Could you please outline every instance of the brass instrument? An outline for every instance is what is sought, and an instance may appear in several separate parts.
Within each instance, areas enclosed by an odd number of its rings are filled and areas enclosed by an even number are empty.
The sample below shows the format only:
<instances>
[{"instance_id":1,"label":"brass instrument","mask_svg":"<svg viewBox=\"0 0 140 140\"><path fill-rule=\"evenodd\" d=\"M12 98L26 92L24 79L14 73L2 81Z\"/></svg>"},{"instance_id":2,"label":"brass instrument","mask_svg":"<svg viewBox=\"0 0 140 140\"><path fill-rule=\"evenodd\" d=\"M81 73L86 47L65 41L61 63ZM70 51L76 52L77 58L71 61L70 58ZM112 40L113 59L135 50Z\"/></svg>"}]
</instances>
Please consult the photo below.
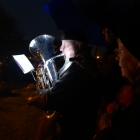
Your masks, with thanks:
<instances>
[{"instance_id":1,"label":"brass instrument","mask_svg":"<svg viewBox=\"0 0 140 140\"><path fill-rule=\"evenodd\" d=\"M49 82L48 77L46 73L46 70L45 70L43 65L39 65L36 69L35 71L36 77L36 86L37 90L39 90L49 88Z\"/></svg>"},{"instance_id":2,"label":"brass instrument","mask_svg":"<svg viewBox=\"0 0 140 140\"><path fill-rule=\"evenodd\" d=\"M60 41L56 41L56 40L53 36L44 34L45 35L40 35L36 37L30 42L29 46L29 50L31 54L37 58L40 57L41 62L40 63L37 67L35 71L36 75L37 89L42 89L51 88L55 83L58 79L58 74L57 67L55 63L55 59L59 57L63 57L64 55L62 54L56 55L55 51L55 47L56 45L60 45L60 43L56 43L58 44L55 43Z\"/></svg>"},{"instance_id":3,"label":"brass instrument","mask_svg":"<svg viewBox=\"0 0 140 140\"><path fill-rule=\"evenodd\" d=\"M58 79L57 71L55 71L56 69L55 62L54 64L54 59L65 56L62 54L58 54L60 55L57 55L50 59L46 61L45 65L43 64L39 64L36 69L35 71L36 77L36 84L37 90L49 88L49 90ZM51 68L51 73L50 71ZM48 66L49 64L49 68Z\"/></svg>"},{"instance_id":4,"label":"brass instrument","mask_svg":"<svg viewBox=\"0 0 140 140\"><path fill-rule=\"evenodd\" d=\"M56 44L54 44L55 40L53 36L47 35L39 35L30 42L29 46L29 50L33 56L39 56L41 61L39 65L37 66L35 70L36 78L36 86L37 90L48 89L52 88L57 80L58 80L58 70L55 61L55 59L62 57L64 58L64 56L63 54L55 55L54 48ZM60 135L60 125L57 124L57 120L61 118L61 114L55 111L47 111L41 120L39 128L39 133L37 137L37 140L43 139L52 140L53 140ZM44 131L44 130L41 129L45 129L45 134Z\"/></svg>"}]
</instances>

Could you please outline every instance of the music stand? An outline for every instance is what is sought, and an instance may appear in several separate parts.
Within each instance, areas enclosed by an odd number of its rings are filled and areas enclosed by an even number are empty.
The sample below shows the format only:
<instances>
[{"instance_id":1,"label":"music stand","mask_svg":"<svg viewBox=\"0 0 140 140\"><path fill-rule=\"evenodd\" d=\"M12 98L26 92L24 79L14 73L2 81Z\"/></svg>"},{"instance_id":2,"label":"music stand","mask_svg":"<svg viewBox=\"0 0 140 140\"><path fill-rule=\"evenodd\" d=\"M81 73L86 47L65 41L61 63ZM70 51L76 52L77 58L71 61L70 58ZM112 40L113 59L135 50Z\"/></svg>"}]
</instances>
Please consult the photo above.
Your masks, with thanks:
<instances>
[{"instance_id":1,"label":"music stand","mask_svg":"<svg viewBox=\"0 0 140 140\"><path fill-rule=\"evenodd\" d=\"M24 74L26 74L30 72L32 75L35 81L35 78L33 74L34 67L33 66L29 60L26 56L25 54L21 54L19 55L12 55L12 56L17 64L20 68Z\"/></svg>"}]
</instances>

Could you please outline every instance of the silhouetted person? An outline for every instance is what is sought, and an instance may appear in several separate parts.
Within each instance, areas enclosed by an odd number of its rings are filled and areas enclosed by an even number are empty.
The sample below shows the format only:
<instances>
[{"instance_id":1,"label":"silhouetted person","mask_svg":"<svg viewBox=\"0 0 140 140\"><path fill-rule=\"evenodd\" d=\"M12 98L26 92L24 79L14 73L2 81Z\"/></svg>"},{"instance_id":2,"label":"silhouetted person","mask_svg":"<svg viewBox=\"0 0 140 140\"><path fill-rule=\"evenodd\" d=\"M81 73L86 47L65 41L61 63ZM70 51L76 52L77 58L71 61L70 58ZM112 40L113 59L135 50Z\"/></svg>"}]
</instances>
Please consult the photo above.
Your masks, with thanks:
<instances>
[{"instance_id":1,"label":"silhouetted person","mask_svg":"<svg viewBox=\"0 0 140 140\"><path fill-rule=\"evenodd\" d=\"M104 25L101 29L103 41L104 42L105 52L101 54L99 52L99 58L97 59L98 63L97 61L99 67L100 81L101 84L99 85L103 88L99 88L101 89L102 105L104 108L104 105L113 100L116 96L119 89L122 84L122 78L120 70L116 60L116 54L115 50L117 45L117 41L115 36L109 28L110 27L108 27ZM98 51L97 54L98 56Z\"/></svg>"},{"instance_id":2,"label":"silhouetted person","mask_svg":"<svg viewBox=\"0 0 140 140\"><path fill-rule=\"evenodd\" d=\"M138 46L137 45L138 42L137 37L134 36L134 34L130 34L133 32L129 32L130 30L126 32L124 30L120 30L119 36L117 40L118 45L117 48L117 56L118 64L120 67L121 73L124 78L126 81L125 85L122 87L116 98L105 107L106 109L104 113L100 119L98 126L100 130L97 136L94 137L94 139L99 140L122 140L126 139L129 140L136 139L140 139L139 131L140 119L140 54L140 50Z\"/></svg>"}]
</instances>

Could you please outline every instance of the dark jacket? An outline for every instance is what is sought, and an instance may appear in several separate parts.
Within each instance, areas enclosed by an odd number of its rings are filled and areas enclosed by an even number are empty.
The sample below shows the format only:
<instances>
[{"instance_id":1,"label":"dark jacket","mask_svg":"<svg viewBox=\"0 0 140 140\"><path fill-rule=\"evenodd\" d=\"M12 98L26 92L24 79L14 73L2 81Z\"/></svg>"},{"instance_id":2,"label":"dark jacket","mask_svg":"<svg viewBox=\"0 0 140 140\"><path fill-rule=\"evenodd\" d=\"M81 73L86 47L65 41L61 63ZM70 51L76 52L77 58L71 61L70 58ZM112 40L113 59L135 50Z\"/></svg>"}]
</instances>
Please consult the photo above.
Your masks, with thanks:
<instances>
[{"instance_id":1,"label":"dark jacket","mask_svg":"<svg viewBox=\"0 0 140 140\"><path fill-rule=\"evenodd\" d=\"M50 92L47 96L48 100L47 99L47 104L46 106L48 110L54 110L61 113L63 117L62 124L63 124L66 136L64 139L85 139L87 140L94 131L96 119L98 104L98 97L96 93L96 79L89 74L83 67L76 62L72 62L71 66L64 72L59 75L60 79L59 80L53 87Z\"/></svg>"}]
</instances>

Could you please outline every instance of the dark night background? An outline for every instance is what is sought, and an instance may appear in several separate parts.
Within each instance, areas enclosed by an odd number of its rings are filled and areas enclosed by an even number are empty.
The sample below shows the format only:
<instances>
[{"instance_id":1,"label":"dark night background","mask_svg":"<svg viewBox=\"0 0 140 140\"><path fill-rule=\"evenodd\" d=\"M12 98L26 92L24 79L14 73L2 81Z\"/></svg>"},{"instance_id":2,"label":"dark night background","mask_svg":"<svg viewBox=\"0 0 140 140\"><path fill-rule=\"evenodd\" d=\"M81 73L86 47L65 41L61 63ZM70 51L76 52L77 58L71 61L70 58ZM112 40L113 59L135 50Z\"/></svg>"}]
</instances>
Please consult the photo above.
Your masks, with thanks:
<instances>
[{"instance_id":1,"label":"dark night background","mask_svg":"<svg viewBox=\"0 0 140 140\"><path fill-rule=\"evenodd\" d=\"M139 14L139 2L135 0L110 0L106 1L98 0L43 0L31 1L23 0L25 1L12 0L14 1L6 0L1 0L0 3L0 39L1 57L4 56L6 63L10 62L12 58L11 57L12 54L19 54L24 53L29 54L28 47L29 43L32 39L38 35L43 34L51 34L59 37L59 30L66 30L70 31L73 30L82 29L85 33L89 39L89 42L93 44L97 44L100 46L104 46L101 36L100 29L100 25L106 25L112 28L117 34L122 29L126 31L137 30L136 28L139 24L138 20ZM7 73L11 75L12 71Z\"/></svg>"},{"instance_id":2,"label":"dark night background","mask_svg":"<svg viewBox=\"0 0 140 140\"><path fill-rule=\"evenodd\" d=\"M35 132L38 118L42 112L42 111L26 105L25 98L31 93L27 84L34 83L32 76L29 74L24 75L14 61L12 57L13 54L26 54L30 57L29 48L29 42L35 37L41 34L50 34L59 37L59 30L65 30L69 31L74 30L83 30L89 40L91 44L98 46L103 54L109 48L106 48L101 35L101 26L106 26L110 28L118 35L120 35L120 31L131 34L131 36L135 36L139 31L139 9L140 2L137 0L33 0L26 0L22 1L18 0L0 0L0 82L0 139L5 140L28 140L32 139ZM24 87L20 93L19 92L20 87Z\"/></svg>"}]
</instances>

